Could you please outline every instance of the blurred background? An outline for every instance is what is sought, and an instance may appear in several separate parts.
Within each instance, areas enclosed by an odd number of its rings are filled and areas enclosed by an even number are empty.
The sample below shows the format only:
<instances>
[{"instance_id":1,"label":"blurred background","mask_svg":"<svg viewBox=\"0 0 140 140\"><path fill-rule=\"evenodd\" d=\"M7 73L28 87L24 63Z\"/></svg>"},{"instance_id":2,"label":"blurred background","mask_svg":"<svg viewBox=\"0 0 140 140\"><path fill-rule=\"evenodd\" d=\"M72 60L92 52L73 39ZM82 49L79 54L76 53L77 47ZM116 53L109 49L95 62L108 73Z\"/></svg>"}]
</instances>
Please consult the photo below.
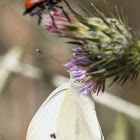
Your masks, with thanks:
<instances>
[{"instance_id":1,"label":"blurred background","mask_svg":"<svg viewBox=\"0 0 140 140\"><path fill-rule=\"evenodd\" d=\"M23 16L25 0L1 0L0 3L0 140L25 140L27 129L30 121L40 106L50 93L55 89L57 85L65 83L65 77L64 79L58 76L70 77L67 72L67 68L61 66L69 61L72 57L70 50L73 46L66 44L67 40L55 36L55 35L48 32L41 26L37 25L38 17ZM98 117L101 125L105 140L140 140L140 130L139 126L140 122L140 118L136 121L126 115L108 107L98 102L95 102ZM89 6L89 2L93 2L97 8L104 12L109 17L109 13L106 7L110 8L112 12L115 12L115 4L119 9L119 13L123 9L124 13L128 18L129 24L137 34L140 34L140 0L106 0L106 2L103 0L81 0L80 3L83 8L88 10L89 14L93 14L93 9ZM107 92L124 100L132 103L140 107L140 75L137 80L131 81L122 86L116 84L111 87ZM67 0L74 10L80 14L86 16L79 7L75 0ZM43 54L37 53L36 49L42 50ZM51 57L53 57L62 63L59 63ZM64 3L60 3L67 9ZM106 96L106 94L102 94L101 96ZM127 107L129 110L129 103Z\"/></svg>"}]
</instances>

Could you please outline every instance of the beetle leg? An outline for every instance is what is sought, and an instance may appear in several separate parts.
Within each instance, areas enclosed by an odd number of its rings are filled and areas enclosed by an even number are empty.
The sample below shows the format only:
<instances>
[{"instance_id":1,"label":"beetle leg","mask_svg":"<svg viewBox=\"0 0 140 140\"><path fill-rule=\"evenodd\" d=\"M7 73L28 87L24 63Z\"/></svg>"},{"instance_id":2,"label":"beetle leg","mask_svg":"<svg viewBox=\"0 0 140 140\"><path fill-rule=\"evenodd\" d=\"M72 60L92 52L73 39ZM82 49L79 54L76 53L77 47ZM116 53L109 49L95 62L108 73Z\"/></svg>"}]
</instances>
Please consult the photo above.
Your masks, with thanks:
<instances>
[{"instance_id":1,"label":"beetle leg","mask_svg":"<svg viewBox=\"0 0 140 140\"><path fill-rule=\"evenodd\" d=\"M41 12L38 13L39 20L38 21L38 25L40 25L42 20Z\"/></svg>"},{"instance_id":2,"label":"beetle leg","mask_svg":"<svg viewBox=\"0 0 140 140\"><path fill-rule=\"evenodd\" d=\"M71 21L68 15L65 11L62 6L56 6L54 7L60 8L67 19L71 24Z\"/></svg>"},{"instance_id":3,"label":"beetle leg","mask_svg":"<svg viewBox=\"0 0 140 140\"><path fill-rule=\"evenodd\" d=\"M57 27L55 23L54 18L51 14L50 11L50 9L48 9L48 12L51 18L53 26L57 29Z\"/></svg>"}]
</instances>

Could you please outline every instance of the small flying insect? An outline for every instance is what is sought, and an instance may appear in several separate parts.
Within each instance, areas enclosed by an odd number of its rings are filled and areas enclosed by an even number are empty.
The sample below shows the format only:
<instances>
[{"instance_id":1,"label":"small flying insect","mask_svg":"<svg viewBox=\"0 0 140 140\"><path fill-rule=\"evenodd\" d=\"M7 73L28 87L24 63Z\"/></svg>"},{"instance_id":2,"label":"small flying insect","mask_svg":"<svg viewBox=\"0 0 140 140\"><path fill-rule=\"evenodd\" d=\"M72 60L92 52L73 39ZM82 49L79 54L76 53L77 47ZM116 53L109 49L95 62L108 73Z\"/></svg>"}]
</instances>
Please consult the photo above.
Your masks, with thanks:
<instances>
[{"instance_id":1,"label":"small flying insect","mask_svg":"<svg viewBox=\"0 0 140 140\"><path fill-rule=\"evenodd\" d=\"M54 139L56 139L56 137L55 132L54 134L50 134L50 137Z\"/></svg>"}]
</instances>

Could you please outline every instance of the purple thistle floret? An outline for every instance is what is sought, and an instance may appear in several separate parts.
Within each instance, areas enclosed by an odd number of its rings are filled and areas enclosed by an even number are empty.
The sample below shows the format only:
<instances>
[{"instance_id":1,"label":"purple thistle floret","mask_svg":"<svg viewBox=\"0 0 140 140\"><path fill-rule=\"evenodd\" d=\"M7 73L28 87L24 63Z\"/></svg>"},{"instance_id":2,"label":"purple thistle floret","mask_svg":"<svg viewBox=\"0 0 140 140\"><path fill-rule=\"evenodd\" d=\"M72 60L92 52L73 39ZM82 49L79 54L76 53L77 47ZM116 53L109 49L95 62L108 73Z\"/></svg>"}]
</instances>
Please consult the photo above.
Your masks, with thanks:
<instances>
[{"instance_id":1,"label":"purple thistle floret","mask_svg":"<svg viewBox=\"0 0 140 140\"><path fill-rule=\"evenodd\" d=\"M85 93L86 91L86 95L90 95L88 94L97 92L97 96L99 93L101 89L103 92L104 84L103 82L102 82L97 85L97 80L99 80L99 76L98 78L93 78L93 77L89 80L88 80L91 76L88 71L92 70L94 68L92 67L90 68L89 66L93 64L93 60L89 57L85 57L93 53L89 52L83 52L84 48L77 47L79 48L74 48L73 51L73 55L75 56L75 60L68 62L70 63L65 64L66 67L71 67L71 69L67 71L70 72L72 72L73 70L74 74L72 78L77 82L80 82L82 85L80 91L81 93Z\"/></svg>"}]
</instances>

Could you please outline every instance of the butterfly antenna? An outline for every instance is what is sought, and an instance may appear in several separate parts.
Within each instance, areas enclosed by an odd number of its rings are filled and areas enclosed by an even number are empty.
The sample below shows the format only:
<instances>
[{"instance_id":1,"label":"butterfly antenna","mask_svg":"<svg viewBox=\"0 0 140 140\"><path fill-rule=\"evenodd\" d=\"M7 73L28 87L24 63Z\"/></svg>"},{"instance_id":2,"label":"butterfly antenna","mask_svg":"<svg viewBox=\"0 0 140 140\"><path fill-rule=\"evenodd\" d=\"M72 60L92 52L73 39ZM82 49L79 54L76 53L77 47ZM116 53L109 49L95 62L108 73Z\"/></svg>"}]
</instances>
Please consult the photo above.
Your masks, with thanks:
<instances>
[{"instance_id":1,"label":"butterfly antenna","mask_svg":"<svg viewBox=\"0 0 140 140\"><path fill-rule=\"evenodd\" d=\"M62 64L62 63L53 57L47 54L45 54L41 51L38 49L36 49L36 53L37 51L38 53L46 55L60 64Z\"/></svg>"}]
</instances>

